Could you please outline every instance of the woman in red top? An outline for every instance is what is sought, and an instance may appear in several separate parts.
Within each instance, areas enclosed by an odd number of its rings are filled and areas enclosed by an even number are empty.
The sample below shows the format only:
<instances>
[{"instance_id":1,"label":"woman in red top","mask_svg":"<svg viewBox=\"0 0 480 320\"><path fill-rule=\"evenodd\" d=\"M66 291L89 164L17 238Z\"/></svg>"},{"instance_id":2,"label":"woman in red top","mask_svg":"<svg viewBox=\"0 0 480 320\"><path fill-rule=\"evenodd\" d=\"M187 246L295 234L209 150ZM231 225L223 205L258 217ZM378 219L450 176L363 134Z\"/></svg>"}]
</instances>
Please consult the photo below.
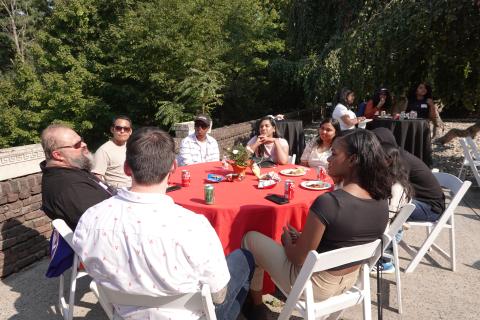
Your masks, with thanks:
<instances>
[{"instance_id":1,"label":"woman in red top","mask_svg":"<svg viewBox=\"0 0 480 320\"><path fill-rule=\"evenodd\" d=\"M369 100L366 107L364 115L367 119L372 119L375 115L379 115L381 111L385 111L391 108L392 104L392 98L390 94L388 89L384 88L378 88L374 94L373 99Z\"/></svg>"}]
</instances>

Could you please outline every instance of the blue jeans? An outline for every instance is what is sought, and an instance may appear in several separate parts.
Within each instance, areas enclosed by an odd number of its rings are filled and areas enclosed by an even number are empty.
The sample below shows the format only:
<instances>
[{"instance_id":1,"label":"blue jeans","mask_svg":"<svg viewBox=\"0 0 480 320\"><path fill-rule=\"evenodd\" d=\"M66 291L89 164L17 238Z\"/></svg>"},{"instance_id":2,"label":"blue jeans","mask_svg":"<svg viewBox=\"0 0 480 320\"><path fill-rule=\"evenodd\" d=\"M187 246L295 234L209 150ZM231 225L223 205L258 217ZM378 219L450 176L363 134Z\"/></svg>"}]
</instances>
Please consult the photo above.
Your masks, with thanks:
<instances>
[{"instance_id":1,"label":"blue jeans","mask_svg":"<svg viewBox=\"0 0 480 320\"><path fill-rule=\"evenodd\" d=\"M227 264L231 278L228 283L226 296L224 302L221 304L215 305L215 311L216 315L219 320L229 320L237 318L241 310L243 304L248 293L251 280L255 266L254 259L251 253L247 250L242 249L238 249L230 253L226 258Z\"/></svg>"},{"instance_id":2,"label":"blue jeans","mask_svg":"<svg viewBox=\"0 0 480 320\"><path fill-rule=\"evenodd\" d=\"M434 222L436 221L440 218L440 214L436 213L437 212L432 211L431 206L427 204L416 199L412 199L412 203L415 204L416 208L415 209L407 220L408 221L425 221Z\"/></svg>"}]
</instances>

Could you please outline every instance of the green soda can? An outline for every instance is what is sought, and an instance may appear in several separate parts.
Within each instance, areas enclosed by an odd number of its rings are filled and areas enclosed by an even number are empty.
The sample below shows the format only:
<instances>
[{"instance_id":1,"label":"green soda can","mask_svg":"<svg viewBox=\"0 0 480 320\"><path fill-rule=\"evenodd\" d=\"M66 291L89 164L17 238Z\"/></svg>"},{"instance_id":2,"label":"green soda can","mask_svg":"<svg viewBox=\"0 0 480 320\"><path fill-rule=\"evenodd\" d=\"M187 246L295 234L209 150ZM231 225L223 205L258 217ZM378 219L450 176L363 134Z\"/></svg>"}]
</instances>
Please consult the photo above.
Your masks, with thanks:
<instances>
[{"instance_id":1,"label":"green soda can","mask_svg":"<svg viewBox=\"0 0 480 320\"><path fill-rule=\"evenodd\" d=\"M214 204L215 200L214 190L214 186L210 184L205 184L204 187L204 195L205 203L210 205Z\"/></svg>"}]
</instances>

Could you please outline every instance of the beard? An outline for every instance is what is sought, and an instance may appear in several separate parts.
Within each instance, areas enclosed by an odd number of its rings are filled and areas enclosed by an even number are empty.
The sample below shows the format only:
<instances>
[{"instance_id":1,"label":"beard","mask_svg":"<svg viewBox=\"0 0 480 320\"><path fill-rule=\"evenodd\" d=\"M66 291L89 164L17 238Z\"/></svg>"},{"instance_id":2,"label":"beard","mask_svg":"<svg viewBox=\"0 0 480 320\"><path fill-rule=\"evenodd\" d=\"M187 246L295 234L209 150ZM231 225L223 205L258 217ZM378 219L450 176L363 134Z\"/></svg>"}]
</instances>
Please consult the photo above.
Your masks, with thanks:
<instances>
[{"instance_id":1,"label":"beard","mask_svg":"<svg viewBox=\"0 0 480 320\"><path fill-rule=\"evenodd\" d=\"M93 158L92 154L89 152L85 154L83 153L81 154L77 157L67 157L67 159L70 165L77 168L88 171L90 172L92 168L93 164Z\"/></svg>"}]
</instances>

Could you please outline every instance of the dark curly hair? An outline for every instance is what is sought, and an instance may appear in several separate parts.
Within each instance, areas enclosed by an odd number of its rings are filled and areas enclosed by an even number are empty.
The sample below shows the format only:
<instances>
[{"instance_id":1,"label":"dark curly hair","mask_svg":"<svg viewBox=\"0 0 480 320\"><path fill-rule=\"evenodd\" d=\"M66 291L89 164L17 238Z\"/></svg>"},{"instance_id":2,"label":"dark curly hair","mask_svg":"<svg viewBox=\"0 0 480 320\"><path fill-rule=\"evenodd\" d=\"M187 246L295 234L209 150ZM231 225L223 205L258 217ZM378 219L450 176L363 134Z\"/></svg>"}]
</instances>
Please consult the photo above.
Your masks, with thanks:
<instances>
[{"instance_id":1,"label":"dark curly hair","mask_svg":"<svg viewBox=\"0 0 480 320\"><path fill-rule=\"evenodd\" d=\"M408 199L410 200L413 195L413 188L409 181L409 177L408 172L402 161L399 149L395 146L389 143L382 143L381 145L386 155L387 163L389 167L389 171L392 177L392 184L397 182L401 184L404 189Z\"/></svg>"},{"instance_id":2,"label":"dark curly hair","mask_svg":"<svg viewBox=\"0 0 480 320\"><path fill-rule=\"evenodd\" d=\"M417 101L416 92L419 86L422 84L424 85L427 91L424 97L424 98L429 99L429 98L432 99L433 98L432 93L432 87L425 82L417 82L409 90L407 98L408 98L408 104L409 106L414 104Z\"/></svg>"},{"instance_id":3,"label":"dark curly hair","mask_svg":"<svg viewBox=\"0 0 480 320\"><path fill-rule=\"evenodd\" d=\"M385 94L386 96L385 104L383 106L384 109L390 109L392 105L392 97L388 89L384 88L378 88L375 92L373 98L372 97L373 103L373 105L376 106L379 104L380 100L380 96L381 94Z\"/></svg>"},{"instance_id":4,"label":"dark curly hair","mask_svg":"<svg viewBox=\"0 0 480 320\"><path fill-rule=\"evenodd\" d=\"M392 175L389 172L385 154L375 134L367 130L356 130L341 137L342 141L345 145L347 154L356 156L355 163L360 186L366 190L374 200L378 200L391 198Z\"/></svg>"}]
</instances>

